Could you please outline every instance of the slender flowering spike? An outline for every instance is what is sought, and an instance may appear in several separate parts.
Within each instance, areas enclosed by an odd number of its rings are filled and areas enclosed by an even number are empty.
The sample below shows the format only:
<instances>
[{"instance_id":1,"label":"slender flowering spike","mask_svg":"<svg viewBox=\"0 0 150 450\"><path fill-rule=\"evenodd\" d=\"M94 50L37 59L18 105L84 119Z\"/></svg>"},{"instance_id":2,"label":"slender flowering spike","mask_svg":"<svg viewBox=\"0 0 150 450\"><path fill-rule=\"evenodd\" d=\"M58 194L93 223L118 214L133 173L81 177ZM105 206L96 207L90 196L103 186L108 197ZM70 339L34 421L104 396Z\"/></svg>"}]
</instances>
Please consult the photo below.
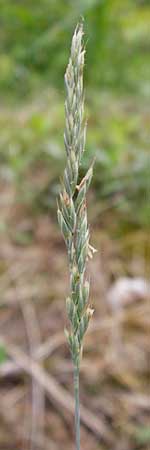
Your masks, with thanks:
<instances>
[{"instance_id":1,"label":"slender flowering spike","mask_svg":"<svg viewBox=\"0 0 150 450\"><path fill-rule=\"evenodd\" d=\"M83 80L83 72L85 52L82 42L83 38L83 25L79 24L76 28L73 36L71 48L71 53L65 76L66 95L65 108L66 122L64 138L67 157L67 162L64 174L62 190L60 197L58 213L58 221L67 246L70 267L71 289L70 295L66 302L68 316L71 323L72 330L68 336L72 336L69 341L71 351L78 352L73 355L74 360L79 367L80 357L80 352L82 345L82 341L91 316L88 313L89 283L84 279L87 259L93 255L94 251L93 247L89 243L89 232L87 220L86 201L86 196L91 180L93 173L93 163L78 185L80 163L84 151L86 130L86 125L84 121L84 103ZM76 341L73 338L81 336L77 346L71 343Z\"/></svg>"},{"instance_id":2,"label":"slender flowering spike","mask_svg":"<svg viewBox=\"0 0 150 450\"><path fill-rule=\"evenodd\" d=\"M58 221L67 247L70 273L70 294L66 301L67 314L70 321L71 327L70 331L65 330L65 332L70 349L74 366L74 375L76 406L75 414L76 426L76 449L80 450L79 425L79 366L82 353L83 341L84 336L93 313L93 309L89 305L89 283L85 278L86 265L88 258L93 256L95 250L89 243L89 231L87 219L86 198L87 191L89 187L93 173L93 163L81 181L79 181L79 170L85 146L86 132L86 124L84 121L84 103L83 80L83 74L85 51L83 47L83 26L81 22L76 28L73 36L71 48L71 53L65 76L66 97L65 106L65 114L66 122L65 127L64 140L67 157L66 167L64 173L58 208Z\"/></svg>"}]
</instances>

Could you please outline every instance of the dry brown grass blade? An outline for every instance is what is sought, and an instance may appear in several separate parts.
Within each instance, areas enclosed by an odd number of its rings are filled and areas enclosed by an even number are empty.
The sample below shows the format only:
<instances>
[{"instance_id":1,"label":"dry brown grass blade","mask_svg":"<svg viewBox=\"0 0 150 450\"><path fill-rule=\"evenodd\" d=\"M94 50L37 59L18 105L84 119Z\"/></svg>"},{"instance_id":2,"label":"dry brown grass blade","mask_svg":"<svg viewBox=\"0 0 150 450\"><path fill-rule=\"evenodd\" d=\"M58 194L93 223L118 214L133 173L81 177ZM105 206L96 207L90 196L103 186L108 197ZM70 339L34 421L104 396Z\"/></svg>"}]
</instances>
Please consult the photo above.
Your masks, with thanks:
<instances>
[{"instance_id":1,"label":"dry brown grass blade","mask_svg":"<svg viewBox=\"0 0 150 450\"><path fill-rule=\"evenodd\" d=\"M49 374L42 368L40 367L38 363L34 361L29 357L21 350L16 346L9 343L0 335L0 344L4 346L9 356L15 361L17 365L23 369L26 373L35 378L40 385L44 388L47 395L50 399L54 406L62 410L65 409L69 414L74 415L74 400L70 393L69 393ZM99 418L93 413L88 410L81 404L81 422L99 438L102 438L108 443L112 442L112 435L109 429L103 420Z\"/></svg>"},{"instance_id":2,"label":"dry brown grass blade","mask_svg":"<svg viewBox=\"0 0 150 450\"><path fill-rule=\"evenodd\" d=\"M25 417L25 421L27 421L28 425L28 431L31 427L30 444L30 450L34 450L35 439L40 433L40 437L42 440L42 436L44 427L44 393L42 388L34 377L32 377L32 392L31 417L29 418L27 413ZM41 340L40 332L38 323L34 307L31 301L27 300L29 301L23 302L19 302L21 307L25 325L28 342L29 351L32 361L36 357L34 356L36 349L40 344ZM44 434L43 439L44 441Z\"/></svg>"},{"instance_id":3,"label":"dry brown grass blade","mask_svg":"<svg viewBox=\"0 0 150 450\"><path fill-rule=\"evenodd\" d=\"M48 357L59 347L65 343L65 338L64 333L57 333L49 338L43 343L38 346L35 350L34 355L34 359L38 360L42 360ZM15 375L19 374L22 370L22 368L17 365L14 361L5 361L7 362L3 362L0 366L0 376L1 378Z\"/></svg>"}]
</instances>

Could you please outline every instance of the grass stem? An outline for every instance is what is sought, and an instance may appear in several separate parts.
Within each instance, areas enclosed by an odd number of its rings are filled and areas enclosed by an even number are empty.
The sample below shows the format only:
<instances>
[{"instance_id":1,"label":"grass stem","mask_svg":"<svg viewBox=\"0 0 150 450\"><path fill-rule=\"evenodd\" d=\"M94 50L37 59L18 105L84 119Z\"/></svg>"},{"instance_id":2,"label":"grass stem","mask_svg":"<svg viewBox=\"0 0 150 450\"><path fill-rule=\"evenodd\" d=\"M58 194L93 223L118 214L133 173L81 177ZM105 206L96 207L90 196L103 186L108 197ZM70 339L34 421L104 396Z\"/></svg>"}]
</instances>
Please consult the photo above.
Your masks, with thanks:
<instances>
[{"instance_id":1,"label":"grass stem","mask_svg":"<svg viewBox=\"0 0 150 450\"><path fill-rule=\"evenodd\" d=\"M79 367L75 365L74 368L74 388L75 406L75 428L76 446L76 450L80 450L80 407L79 390Z\"/></svg>"}]
</instances>

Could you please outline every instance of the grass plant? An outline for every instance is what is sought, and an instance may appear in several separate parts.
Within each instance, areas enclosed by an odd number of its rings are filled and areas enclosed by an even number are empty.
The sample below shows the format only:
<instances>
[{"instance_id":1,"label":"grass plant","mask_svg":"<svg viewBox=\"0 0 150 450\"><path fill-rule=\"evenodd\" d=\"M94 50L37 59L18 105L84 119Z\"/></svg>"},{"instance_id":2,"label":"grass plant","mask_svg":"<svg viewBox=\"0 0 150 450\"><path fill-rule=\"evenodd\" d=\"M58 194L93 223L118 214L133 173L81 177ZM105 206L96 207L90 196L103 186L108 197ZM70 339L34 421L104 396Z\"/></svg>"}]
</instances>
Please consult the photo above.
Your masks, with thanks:
<instances>
[{"instance_id":1,"label":"grass plant","mask_svg":"<svg viewBox=\"0 0 150 450\"><path fill-rule=\"evenodd\" d=\"M80 450L80 416L79 393L79 371L83 345L83 339L93 312L93 308L89 305L89 282L86 275L86 265L88 257L92 257L95 250L89 243L89 229L87 219L86 194L90 184L93 172L93 163L81 181L79 172L85 147L86 131L86 124L84 118L84 103L83 74L85 50L83 43L83 25L81 22L76 28L72 39L71 52L69 62L66 70L65 77L66 94L65 109L66 124L65 129L64 139L67 157L66 166L62 183L62 187L58 203L58 220L66 245L68 254L70 277L70 294L66 300L66 307L71 326L69 331L65 330L66 335L71 353L74 369L75 416L76 445L76 449Z\"/></svg>"}]
</instances>

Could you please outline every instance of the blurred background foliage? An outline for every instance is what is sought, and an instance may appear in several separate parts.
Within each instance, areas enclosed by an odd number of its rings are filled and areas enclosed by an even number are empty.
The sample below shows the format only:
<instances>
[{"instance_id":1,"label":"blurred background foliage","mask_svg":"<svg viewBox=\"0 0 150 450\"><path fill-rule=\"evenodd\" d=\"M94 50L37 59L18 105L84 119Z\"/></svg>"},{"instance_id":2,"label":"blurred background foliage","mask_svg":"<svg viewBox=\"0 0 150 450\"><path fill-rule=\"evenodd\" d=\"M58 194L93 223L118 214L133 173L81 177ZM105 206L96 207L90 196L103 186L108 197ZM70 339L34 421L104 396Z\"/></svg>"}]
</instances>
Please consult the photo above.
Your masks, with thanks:
<instances>
[{"instance_id":1,"label":"blurred background foliage","mask_svg":"<svg viewBox=\"0 0 150 450\"><path fill-rule=\"evenodd\" d=\"M26 202L34 213L39 209L55 209L56 197L59 187L59 180L65 160L65 153L63 145L64 111L64 73L68 58L71 38L75 24L83 16L85 21L85 41L87 50L85 72L86 98L86 114L88 121L88 130L87 149L84 160L84 169L96 154L95 173L93 183L93 191L95 200L94 221L100 220L110 212L116 214L119 231L133 227L147 227L150 216L149 210L150 162L148 137L150 120L150 85L149 81L150 65L149 53L150 47L150 9L148 0L110 0L37 0L0 0L0 85L1 95L0 118L0 166L1 178L9 183L13 182L21 202Z\"/></svg>"}]
</instances>

